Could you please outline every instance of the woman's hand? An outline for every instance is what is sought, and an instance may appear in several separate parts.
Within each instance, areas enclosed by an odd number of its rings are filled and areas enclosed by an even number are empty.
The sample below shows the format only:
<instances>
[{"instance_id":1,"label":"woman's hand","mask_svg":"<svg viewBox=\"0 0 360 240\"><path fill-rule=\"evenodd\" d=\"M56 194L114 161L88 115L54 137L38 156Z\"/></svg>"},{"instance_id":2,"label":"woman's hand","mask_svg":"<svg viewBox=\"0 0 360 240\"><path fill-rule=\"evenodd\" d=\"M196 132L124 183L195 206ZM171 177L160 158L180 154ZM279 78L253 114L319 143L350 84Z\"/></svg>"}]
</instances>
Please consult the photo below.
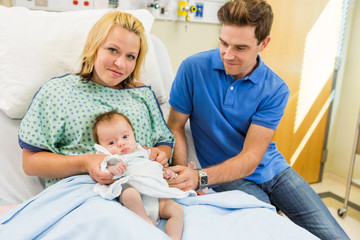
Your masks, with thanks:
<instances>
[{"instance_id":1,"label":"woman's hand","mask_svg":"<svg viewBox=\"0 0 360 240\"><path fill-rule=\"evenodd\" d=\"M151 149L150 157L151 161L153 159L158 162L165 167L167 167L169 166L168 161L168 159L165 152L160 149L156 147L153 147L149 149Z\"/></svg>"},{"instance_id":2,"label":"woman's hand","mask_svg":"<svg viewBox=\"0 0 360 240\"><path fill-rule=\"evenodd\" d=\"M168 158L166 152L157 147L151 147L149 148L145 146L141 146L145 149L150 149L151 151L149 158L150 160L159 162L162 166L167 167L169 166L168 162Z\"/></svg>"},{"instance_id":3,"label":"woman's hand","mask_svg":"<svg viewBox=\"0 0 360 240\"><path fill-rule=\"evenodd\" d=\"M99 154L96 154L88 156L92 156L87 159L87 160L85 164L86 171L87 171L94 181L95 181L101 184L110 184L117 180L113 178L114 174L103 172L101 170L101 163L106 156L107 158L107 155Z\"/></svg>"}]
</instances>

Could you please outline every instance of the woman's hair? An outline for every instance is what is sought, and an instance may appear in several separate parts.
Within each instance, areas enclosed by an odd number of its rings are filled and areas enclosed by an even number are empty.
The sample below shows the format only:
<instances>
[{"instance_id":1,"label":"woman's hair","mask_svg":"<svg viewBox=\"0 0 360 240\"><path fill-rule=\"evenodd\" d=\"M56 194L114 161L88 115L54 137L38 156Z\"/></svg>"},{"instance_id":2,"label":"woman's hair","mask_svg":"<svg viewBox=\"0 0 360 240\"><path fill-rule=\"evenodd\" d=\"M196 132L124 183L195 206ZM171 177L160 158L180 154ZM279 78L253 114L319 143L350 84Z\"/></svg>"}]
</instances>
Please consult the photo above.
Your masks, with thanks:
<instances>
[{"instance_id":1,"label":"woman's hair","mask_svg":"<svg viewBox=\"0 0 360 240\"><path fill-rule=\"evenodd\" d=\"M136 34L140 39L140 48L135 67L134 71L130 74L128 78L123 81L118 86L122 88L129 87L134 87L134 79L140 79L140 72L141 66L147 51L147 41L145 35L145 31L143 26L141 22L131 14L118 11L111 11L99 19L92 28L89 33L82 53L80 57L81 61L81 69L79 73L83 80L89 81L93 74L94 69L94 65L97 55L97 51L101 45L105 42L110 30L114 26L120 26L127 30Z\"/></svg>"},{"instance_id":2,"label":"woman's hair","mask_svg":"<svg viewBox=\"0 0 360 240\"><path fill-rule=\"evenodd\" d=\"M231 0L226 3L218 10L217 15L220 22L224 25L249 26L255 26L255 36L258 41L258 44L266 38L270 33L271 28L273 20L273 14L271 6L267 2L263 0Z\"/></svg>"},{"instance_id":3,"label":"woman's hair","mask_svg":"<svg viewBox=\"0 0 360 240\"><path fill-rule=\"evenodd\" d=\"M95 143L99 143L99 139L97 129L99 123L101 123L105 122L110 123L117 117L123 118L124 119L128 122L132 129L133 129L132 123L131 122L129 118L125 115L116 111L117 110L111 110L111 111L100 114L95 117L95 121L93 127L93 135Z\"/></svg>"}]
</instances>

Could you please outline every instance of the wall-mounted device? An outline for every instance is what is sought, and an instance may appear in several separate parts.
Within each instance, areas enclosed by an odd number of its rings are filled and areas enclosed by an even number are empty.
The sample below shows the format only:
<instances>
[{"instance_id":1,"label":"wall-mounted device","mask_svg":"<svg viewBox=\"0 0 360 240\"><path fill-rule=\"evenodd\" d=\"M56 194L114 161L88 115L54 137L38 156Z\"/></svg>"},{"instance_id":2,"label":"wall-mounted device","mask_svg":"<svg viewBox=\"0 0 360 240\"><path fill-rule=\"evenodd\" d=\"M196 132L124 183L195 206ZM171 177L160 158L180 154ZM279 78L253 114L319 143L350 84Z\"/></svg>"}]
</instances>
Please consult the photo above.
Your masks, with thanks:
<instances>
[{"instance_id":1,"label":"wall-mounted device","mask_svg":"<svg viewBox=\"0 0 360 240\"><path fill-rule=\"evenodd\" d=\"M30 9L44 10L51 11L62 11L81 10L89 9L112 8L118 8L119 0L12 0L13 6L19 6L26 7Z\"/></svg>"},{"instance_id":2,"label":"wall-mounted device","mask_svg":"<svg viewBox=\"0 0 360 240\"><path fill-rule=\"evenodd\" d=\"M215 23L219 23L217 16L217 12L220 7L224 4L225 0L214 1L216 0L208 1L186 0L151 0L146 6L152 13L157 19L172 20L184 21L187 23L191 21L192 22Z\"/></svg>"},{"instance_id":3,"label":"wall-mounted device","mask_svg":"<svg viewBox=\"0 0 360 240\"><path fill-rule=\"evenodd\" d=\"M185 23L186 21L185 28L187 31L188 23L190 22L191 18L191 14L196 12L197 8L195 5L193 5L189 4L189 0L185 1L179 1L178 12L178 16L181 17L185 17Z\"/></svg>"},{"instance_id":4,"label":"wall-mounted device","mask_svg":"<svg viewBox=\"0 0 360 240\"><path fill-rule=\"evenodd\" d=\"M217 11L222 4L228 0L209 0L205 1L197 0L12 0L13 5L24 7L31 9L50 11L69 11L91 9L114 8L131 10L145 8L149 10L156 19L161 19L167 21L185 21L187 25L188 22L214 23L219 23L217 16Z\"/></svg>"}]
</instances>

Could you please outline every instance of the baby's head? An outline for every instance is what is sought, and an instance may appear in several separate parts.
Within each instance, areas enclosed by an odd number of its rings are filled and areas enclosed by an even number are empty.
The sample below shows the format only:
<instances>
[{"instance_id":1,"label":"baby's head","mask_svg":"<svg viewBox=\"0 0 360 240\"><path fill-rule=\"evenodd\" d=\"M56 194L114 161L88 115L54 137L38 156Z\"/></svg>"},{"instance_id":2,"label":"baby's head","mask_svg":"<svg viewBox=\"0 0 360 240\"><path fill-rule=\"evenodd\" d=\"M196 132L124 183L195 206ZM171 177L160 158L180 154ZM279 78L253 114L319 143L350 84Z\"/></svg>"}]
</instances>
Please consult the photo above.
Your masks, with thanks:
<instances>
[{"instance_id":1,"label":"baby's head","mask_svg":"<svg viewBox=\"0 0 360 240\"><path fill-rule=\"evenodd\" d=\"M101 145L107 149L111 154L117 154L121 155L131 153L135 151L137 144L135 140L134 131L131 123L129 119L124 115L114 110L99 115L95 118L95 122L93 128L93 136L96 143Z\"/></svg>"}]
</instances>

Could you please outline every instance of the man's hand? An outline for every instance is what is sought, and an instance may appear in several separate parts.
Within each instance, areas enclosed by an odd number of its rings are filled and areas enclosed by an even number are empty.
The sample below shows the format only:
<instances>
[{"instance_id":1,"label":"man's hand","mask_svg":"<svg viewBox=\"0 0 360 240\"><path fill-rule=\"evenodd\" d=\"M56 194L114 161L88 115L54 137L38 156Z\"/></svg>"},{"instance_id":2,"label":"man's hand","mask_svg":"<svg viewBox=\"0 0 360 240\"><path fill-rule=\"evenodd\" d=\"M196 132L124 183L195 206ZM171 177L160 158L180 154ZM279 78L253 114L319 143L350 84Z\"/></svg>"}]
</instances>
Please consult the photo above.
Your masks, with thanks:
<instances>
[{"instance_id":1,"label":"man's hand","mask_svg":"<svg viewBox=\"0 0 360 240\"><path fill-rule=\"evenodd\" d=\"M174 187L185 191L190 190L194 190L198 188L199 184L199 179L198 172L195 170L188 167L177 165L178 166L173 166L168 168L168 169L173 171L179 175L174 179L167 180L170 187Z\"/></svg>"}]
</instances>

